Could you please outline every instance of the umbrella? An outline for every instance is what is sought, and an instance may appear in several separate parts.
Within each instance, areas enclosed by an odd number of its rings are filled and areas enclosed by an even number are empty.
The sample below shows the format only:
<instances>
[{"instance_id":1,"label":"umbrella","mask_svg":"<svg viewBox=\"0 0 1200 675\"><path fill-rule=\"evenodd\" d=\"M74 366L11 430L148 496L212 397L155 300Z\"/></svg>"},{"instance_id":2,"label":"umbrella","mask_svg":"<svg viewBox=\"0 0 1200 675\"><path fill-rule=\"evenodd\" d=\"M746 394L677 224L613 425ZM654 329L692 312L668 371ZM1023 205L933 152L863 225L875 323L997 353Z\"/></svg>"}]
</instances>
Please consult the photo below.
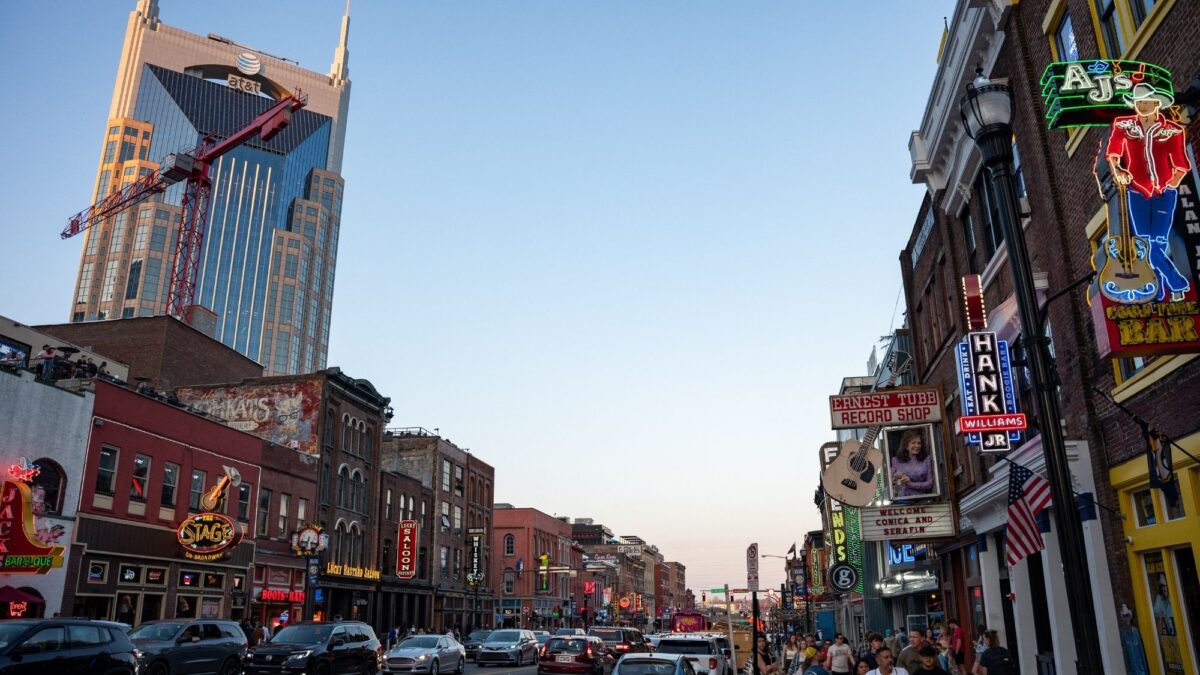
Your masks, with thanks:
<instances>
[{"instance_id":1,"label":"umbrella","mask_svg":"<svg viewBox=\"0 0 1200 675\"><path fill-rule=\"evenodd\" d=\"M8 585L0 587L0 603L24 602L34 604L44 604L44 599L30 594Z\"/></svg>"}]
</instances>

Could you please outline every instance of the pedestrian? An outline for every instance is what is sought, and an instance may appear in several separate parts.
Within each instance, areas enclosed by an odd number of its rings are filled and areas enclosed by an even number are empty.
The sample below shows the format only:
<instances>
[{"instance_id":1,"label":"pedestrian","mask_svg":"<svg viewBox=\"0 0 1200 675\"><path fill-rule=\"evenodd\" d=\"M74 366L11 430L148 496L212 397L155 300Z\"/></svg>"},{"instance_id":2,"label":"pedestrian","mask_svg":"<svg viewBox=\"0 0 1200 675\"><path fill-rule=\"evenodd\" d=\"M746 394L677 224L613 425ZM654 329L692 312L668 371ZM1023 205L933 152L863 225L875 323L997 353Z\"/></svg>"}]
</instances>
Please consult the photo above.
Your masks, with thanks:
<instances>
[{"instance_id":1,"label":"pedestrian","mask_svg":"<svg viewBox=\"0 0 1200 675\"><path fill-rule=\"evenodd\" d=\"M783 647L783 657L785 672L790 672L793 661L800 655L801 646L795 634L792 633Z\"/></svg>"},{"instance_id":2,"label":"pedestrian","mask_svg":"<svg viewBox=\"0 0 1200 675\"><path fill-rule=\"evenodd\" d=\"M965 634L963 629L955 617L947 620L948 644L950 654L949 658L960 670L965 663Z\"/></svg>"},{"instance_id":3,"label":"pedestrian","mask_svg":"<svg viewBox=\"0 0 1200 675\"><path fill-rule=\"evenodd\" d=\"M980 658L976 671L980 675L1017 675L1019 671L1017 665L1010 652L1000 644L997 631L988 629L985 633L985 641L987 645L987 649Z\"/></svg>"},{"instance_id":4,"label":"pedestrian","mask_svg":"<svg viewBox=\"0 0 1200 675\"><path fill-rule=\"evenodd\" d=\"M41 379L46 380L52 380L54 373L55 349L46 343L43 347L37 358L41 360Z\"/></svg>"},{"instance_id":5,"label":"pedestrian","mask_svg":"<svg viewBox=\"0 0 1200 675\"><path fill-rule=\"evenodd\" d=\"M266 641L268 636L266 632L265 625L256 621L252 633L251 637L249 640L251 647L262 643Z\"/></svg>"},{"instance_id":6,"label":"pedestrian","mask_svg":"<svg viewBox=\"0 0 1200 675\"><path fill-rule=\"evenodd\" d=\"M802 662L803 664L803 670L802 675L830 675L828 671L817 661L815 655L810 657L805 657Z\"/></svg>"},{"instance_id":7,"label":"pedestrian","mask_svg":"<svg viewBox=\"0 0 1200 675\"><path fill-rule=\"evenodd\" d=\"M920 664L917 669L910 671L910 675L948 675L947 671L939 664L939 650L931 643L927 643L919 650Z\"/></svg>"},{"instance_id":8,"label":"pedestrian","mask_svg":"<svg viewBox=\"0 0 1200 675\"><path fill-rule=\"evenodd\" d=\"M759 675L770 675L779 671L780 665L773 654L767 639L765 635L759 634L757 640L755 654L758 663Z\"/></svg>"},{"instance_id":9,"label":"pedestrian","mask_svg":"<svg viewBox=\"0 0 1200 675\"><path fill-rule=\"evenodd\" d=\"M836 633L834 643L827 651L824 666L834 675L851 675L855 662L853 651L846 642L844 634Z\"/></svg>"},{"instance_id":10,"label":"pedestrian","mask_svg":"<svg viewBox=\"0 0 1200 675\"><path fill-rule=\"evenodd\" d=\"M884 646L876 655L879 662L878 668L869 671L868 675L911 675L904 667L894 665L893 655L888 647Z\"/></svg>"},{"instance_id":11,"label":"pedestrian","mask_svg":"<svg viewBox=\"0 0 1200 675\"><path fill-rule=\"evenodd\" d=\"M868 670L872 670L878 668L877 653L884 645L884 637L875 631L867 635L868 649L860 659L860 663L864 663L868 664Z\"/></svg>"},{"instance_id":12,"label":"pedestrian","mask_svg":"<svg viewBox=\"0 0 1200 675\"><path fill-rule=\"evenodd\" d=\"M398 638L398 631L396 627L392 627L388 632L387 638L389 649L397 642Z\"/></svg>"},{"instance_id":13,"label":"pedestrian","mask_svg":"<svg viewBox=\"0 0 1200 675\"><path fill-rule=\"evenodd\" d=\"M899 653L902 648L897 632L890 628L885 630L884 646L888 648L894 655Z\"/></svg>"},{"instance_id":14,"label":"pedestrian","mask_svg":"<svg viewBox=\"0 0 1200 675\"><path fill-rule=\"evenodd\" d=\"M913 627L909 632L908 639L908 644L900 653L896 659L897 665L902 668L911 673L921 666L919 650L926 644L923 631Z\"/></svg>"}]
</instances>

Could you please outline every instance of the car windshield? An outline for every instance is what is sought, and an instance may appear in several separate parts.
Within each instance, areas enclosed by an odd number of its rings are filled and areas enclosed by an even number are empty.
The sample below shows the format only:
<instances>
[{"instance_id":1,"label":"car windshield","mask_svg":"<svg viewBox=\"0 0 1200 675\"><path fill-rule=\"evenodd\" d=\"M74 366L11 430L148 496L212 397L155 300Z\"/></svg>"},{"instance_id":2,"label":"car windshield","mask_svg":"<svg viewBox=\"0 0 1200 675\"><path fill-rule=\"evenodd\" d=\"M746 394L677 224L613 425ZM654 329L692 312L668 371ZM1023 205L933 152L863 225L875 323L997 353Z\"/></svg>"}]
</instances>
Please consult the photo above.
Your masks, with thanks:
<instances>
[{"instance_id":1,"label":"car windshield","mask_svg":"<svg viewBox=\"0 0 1200 675\"><path fill-rule=\"evenodd\" d=\"M157 641L171 641L185 624L183 623L151 623L149 624L143 624L129 633L129 639L137 639Z\"/></svg>"},{"instance_id":2,"label":"car windshield","mask_svg":"<svg viewBox=\"0 0 1200 675\"><path fill-rule=\"evenodd\" d=\"M620 630L608 629L593 629L591 632L592 635L600 638L606 642L618 642L622 641L622 636Z\"/></svg>"},{"instance_id":3,"label":"car windshield","mask_svg":"<svg viewBox=\"0 0 1200 675\"><path fill-rule=\"evenodd\" d=\"M486 639L490 635L491 631L481 630L472 632L468 637L468 640L472 640L481 641Z\"/></svg>"},{"instance_id":4,"label":"car windshield","mask_svg":"<svg viewBox=\"0 0 1200 675\"><path fill-rule=\"evenodd\" d=\"M613 675L673 675L676 669L676 664L670 661L641 659L635 660L622 660Z\"/></svg>"},{"instance_id":5,"label":"car windshield","mask_svg":"<svg viewBox=\"0 0 1200 675\"><path fill-rule=\"evenodd\" d=\"M0 622L0 648L6 647L29 627L29 624L23 623L6 623Z\"/></svg>"},{"instance_id":6,"label":"car windshield","mask_svg":"<svg viewBox=\"0 0 1200 675\"><path fill-rule=\"evenodd\" d=\"M491 632L487 640L490 642L516 642L520 639L520 635L519 631L505 630Z\"/></svg>"},{"instance_id":7,"label":"car windshield","mask_svg":"<svg viewBox=\"0 0 1200 675\"><path fill-rule=\"evenodd\" d=\"M705 640L667 640L663 639L657 646L657 651L661 653L690 654L710 654L711 650L710 643Z\"/></svg>"},{"instance_id":8,"label":"car windshield","mask_svg":"<svg viewBox=\"0 0 1200 675\"><path fill-rule=\"evenodd\" d=\"M411 649L415 648L426 649L437 647L439 637L425 636L420 637L413 637L404 640L397 646L402 649Z\"/></svg>"},{"instance_id":9,"label":"car windshield","mask_svg":"<svg viewBox=\"0 0 1200 675\"><path fill-rule=\"evenodd\" d=\"M569 639L553 638L548 641L546 647L549 652L556 653L569 653L576 654L583 653L586 649L586 641L581 639Z\"/></svg>"},{"instance_id":10,"label":"car windshield","mask_svg":"<svg viewBox=\"0 0 1200 675\"><path fill-rule=\"evenodd\" d=\"M329 636L333 630L332 626L310 625L296 625L286 627L280 630L271 638L269 642L299 644L315 644L324 642Z\"/></svg>"}]
</instances>

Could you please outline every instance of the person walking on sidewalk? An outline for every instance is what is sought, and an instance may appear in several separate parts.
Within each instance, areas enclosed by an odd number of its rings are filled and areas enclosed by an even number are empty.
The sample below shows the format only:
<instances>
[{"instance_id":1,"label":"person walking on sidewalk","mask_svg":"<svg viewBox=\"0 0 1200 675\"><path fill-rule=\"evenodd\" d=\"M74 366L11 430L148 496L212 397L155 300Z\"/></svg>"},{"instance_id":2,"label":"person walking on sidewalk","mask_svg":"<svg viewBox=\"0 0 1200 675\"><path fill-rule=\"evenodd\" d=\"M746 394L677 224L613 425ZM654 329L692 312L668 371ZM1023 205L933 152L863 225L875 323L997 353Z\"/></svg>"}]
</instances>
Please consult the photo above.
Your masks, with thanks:
<instances>
[{"instance_id":1,"label":"person walking on sidewalk","mask_svg":"<svg viewBox=\"0 0 1200 675\"><path fill-rule=\"evenodd\" d=\"M834 675L851 675L855 662L853 651L847 643L844 634L838 632L835 637L835 643L828 649L824 666Z\"/></svg>"}]
</instances>

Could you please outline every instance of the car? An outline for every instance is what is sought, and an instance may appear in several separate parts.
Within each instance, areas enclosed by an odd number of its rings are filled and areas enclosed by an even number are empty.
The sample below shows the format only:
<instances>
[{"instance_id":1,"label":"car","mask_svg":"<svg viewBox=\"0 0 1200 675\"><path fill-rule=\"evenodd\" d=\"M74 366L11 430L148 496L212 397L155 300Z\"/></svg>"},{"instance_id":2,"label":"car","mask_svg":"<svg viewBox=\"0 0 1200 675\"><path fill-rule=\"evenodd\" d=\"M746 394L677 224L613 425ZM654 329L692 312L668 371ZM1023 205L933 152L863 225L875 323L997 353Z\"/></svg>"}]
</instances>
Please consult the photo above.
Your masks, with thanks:
<instances>
[{"instance_id":1,"label":"car","mask_svg":"<svg viewBox=\"0 0 1200 675\"><path fill-rule=\"evenodd\" d=\"M559 628L554 634L554 636L586 636L586 631L581 628Z\"/></svg>"},{"instance_id":2,"label":"car","mask_svg":"<svg viewBox=\"0 0 1200 675\"><path fill-rule=\"evenodd\" d=\"M300 622L288 625L276 631L269 641L260 643L248 651L243 670L244 675L335 675L373 673L379 670L382 658L382 646L371 627L364 623L355 621L336 621L332 622Z\"/></svg>"},{"instance_id":3,"label":"car","mask_svg":"<svg viewBox=\"0 0 1200 675\"><path fill-rule=\"evenodd\" d=\"M209 672L224 675L238 675L241 671L248 644L244 633L238 624L227 620L203 620L177 619L148 621L129 632L128 637L137 649L139 672L145 675L174 675L182 673Z\"/></svg>"},{"instance_id":4,"label":"car","mask_svg":"<svg viewBox=\"0 0 1200 675\"><path fill-rule=\"evenodd\" d=\"M490 630L477 630L470 633L466 640L462 643L464 647L467 660L474 660L477 656L480 647L483 642L492 631Z\"/></svg>"},{"instance_id":5,"label":"car","mask_svg":"<svg viewBox=\"0 0 1200 675\"><path fill-rule=\"evenodd\" d=\"M466 658L466 648L455 639L446 635L419 635L406 638L386 652L383 662L382 673L428 673L432 675L451 672L461 674L465 671Z\"/></svg>"},{"instance_id":6,"label":"car","mask_svg":"<svg viewBox=\"0 0 1200 675\"><path fill-rule=\"evenodd\" d=\"M559 674L578 675L605 675L611 664L611 657L603 641L596 637L572 635L551 637L541 651L537 669L539 675Z\"/></svg>"},{"instance_id":7,"label":"car","mask_svg":"<svg viewBox=\"0 0 1200 675\"><path fill-rule=\"evenodd\" d=\"M728 636L724 634L709 634L716 642L726 660L726 666L725 675L734 675L734 663L733 652L731 648Z\"/></svg>"},{"instance_id":8,"label":"car","mask_svg":"<svg viewBox=\"0 0 1200 675\"><path fill-rule=\"evenodd\" d=\"M661 639L655 650L655 654L684 654L698 675L727 675L728 662L725 655L716 639L710 636L689 634L674 634Z\"/></svg>"},{"instance_id":9,"label":"car","mask_svg":"<svg viewBox=\"0 0 1200 675\"><path fill-rule=\"evenodd\" d=\"M588 635L600 638L613 651L615 656L619 656L629 653L647 653L651 651L650 647L641 632L637 629L622 627L593 627L588 631Z\"/></svg>"},{"instance_id":10,"label":"car","mask_svg":"<svg viewBox=\"0 0 1200 675\"><path fill-rule=\"evenodd\" d=\"M539 649L546 644L546 643L551 636L548 631L535 630L531 631L538 643Z\"/></svg>"},{"instance_id":11,"label":"car","mask_svg":"<svg viewBox=\"0 0 1200 675\"><path fill-rule=\"evenodd\" d=\"M15 619L0 622L0 673L51 673L55 675L136 675L138 671L136 648L124 633L103 623L82 619L60 619Z\"/></svg>"},{"instance_id":12,"label":"car","mask_svg":"<svg viewBox=\"0 0 1200 675\"><path fill-rule=\"evenodd\" d=\"M535 663L538 658L538 645L537 640L532 631L523 629L500 629L492 632L482 644L475 662L481 666L499 663L511 663L519 667L527 663Z\"/></svg>"},{"instance_id":13,"label":"car","mask_svg":"<svg viewBox=\"0 0 1200 675\"><path fill-rule=\"evenodd\" d=\"M630 653L621 657L615 665L611 675L697 675L690 661L683 654L664 654Z\"/></svg>"}]
</instances>

